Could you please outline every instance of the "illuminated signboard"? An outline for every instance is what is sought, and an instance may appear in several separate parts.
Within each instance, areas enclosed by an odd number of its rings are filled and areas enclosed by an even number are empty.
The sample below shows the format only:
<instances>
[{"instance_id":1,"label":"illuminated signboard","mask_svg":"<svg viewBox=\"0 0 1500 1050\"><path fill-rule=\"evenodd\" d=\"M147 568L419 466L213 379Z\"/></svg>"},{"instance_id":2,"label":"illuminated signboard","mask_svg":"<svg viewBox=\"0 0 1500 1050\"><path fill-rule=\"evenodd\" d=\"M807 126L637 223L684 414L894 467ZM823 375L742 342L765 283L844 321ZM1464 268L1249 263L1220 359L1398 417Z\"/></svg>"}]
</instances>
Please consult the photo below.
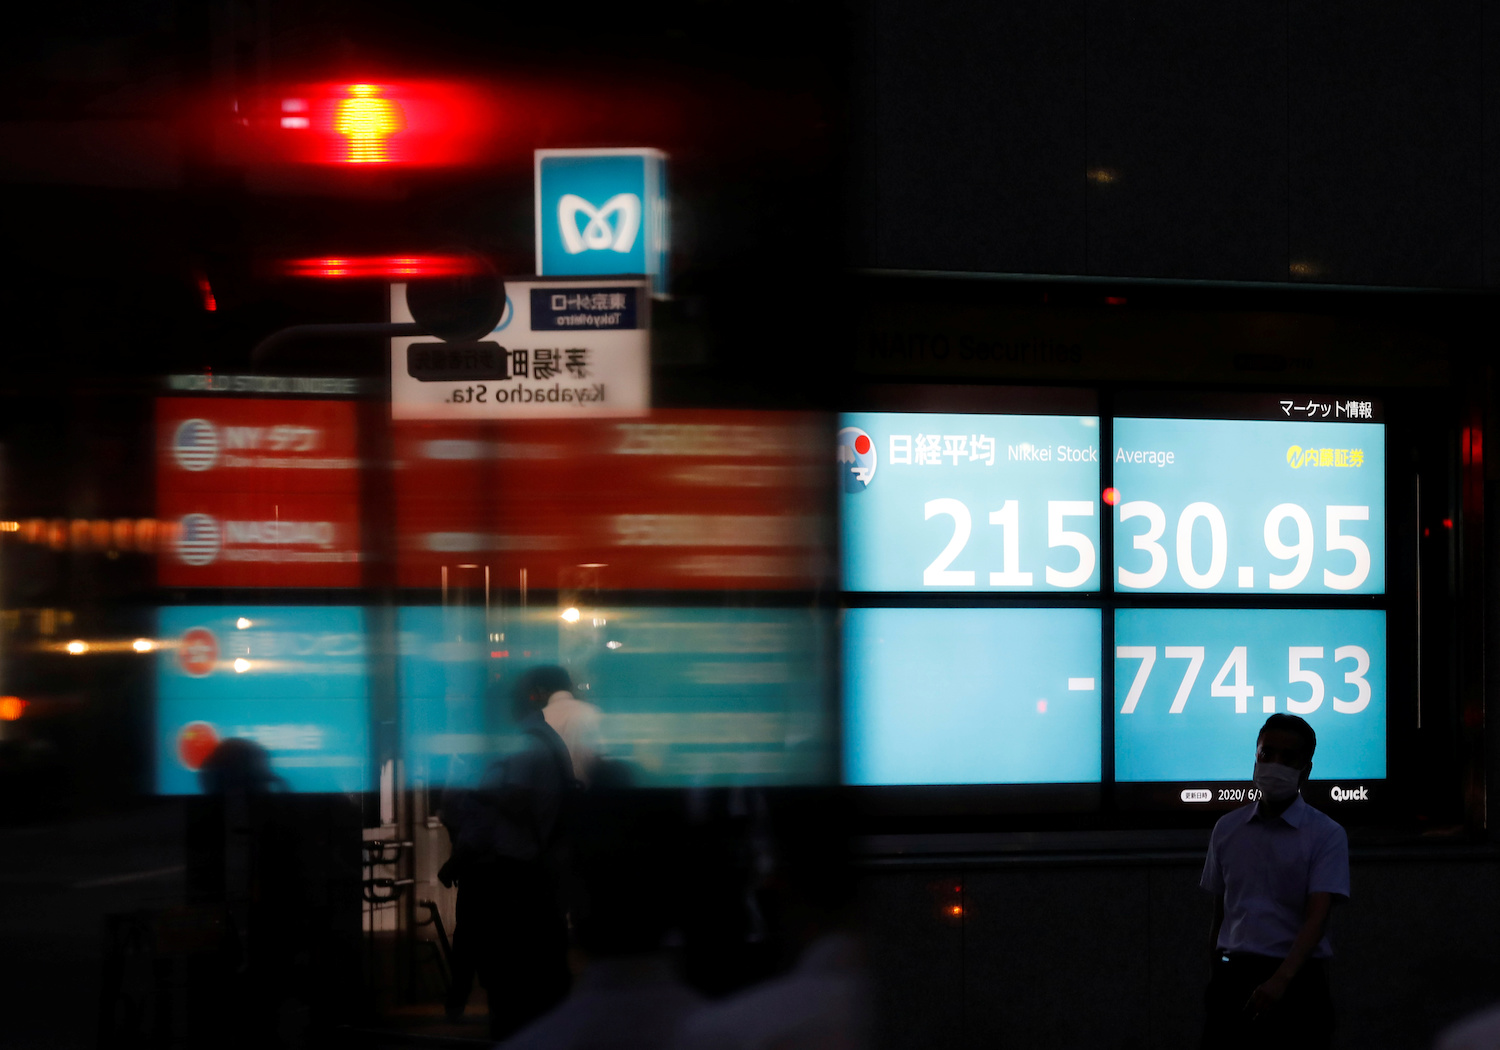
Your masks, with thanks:
<instances>
[{"instance_id":1,"label":"illuminated signboard","mask_svg":"<svg viewBox=\"0 0 1500 1050\"><path fill-rule=\"evenodd\" d=\"M664 153L650 148L587 148L535 150L535 211L536 273L546 275L651 274L655 293L666 293L667 213Z\"/></svg>"},{"instance_id":2,"label":"illuminated signboard","mask_svg":"<svg viewBox=\"0 0 1500 1050\"><path fill-rule=\"evenodd\" d=\"M1116 584L1122 591L1263 594L1383 594L1386 588L1384 424L1369 422L1311 422L1305 418L1285 420L1119 418L1114 421L1113 483L1119 494L1114 545Z\"/></svg>"},{"instance_id":3,"label":"illuminated signboard","mask_svg":"<svg viewBox=\"0 0 1500 1050\"><path fill-rule=\"evenodd\" d=\"M232 738L251 739L269 751L272 770L290 790L305 792L353 792L368 788L368 678L363 611L352 607L164 607L158 614L158 635L164 642L157 659L155 789L160 794L192 794L201 792L199 772L219 742Z\"/></svg>"},{"instance_id":4,"label":"illuminated signboard","mask_svg":"<svg viewBox=\"0 0 1500 1050\"><path fill-rule=\"evenodd\" d=\"M874 393L892 404L965 408L964 413L874 412L841 415L835 449L841 544L845 777L855 785L1054 785L1024 794L1029 806L1069 805L1078 787L1112 778L1114 804L1126 809L1198 806L1219 809L1251 799L1255 735L1272 712L1304 716L1320 735L1309 797L1321 803L1369 802L1387 777L1386 429L1379 403L1320 397L1119 392L1120 416L1007 414L1014 407L1060 408L1056 391L990 391L985 412L969 392L918 389ZM1064 607L1069 591L1105 608ZM1113 638L1106 644L1102 616L1112 617ZM903 795L894 805L928 805Z\"/></svg>"},{"instance_id":5,"label":"illuminated signboard","mask_svg":"<svg viewBox=\"0 0 1500 1050\"><path fill-rule=\"evenodd\" d=\"M392 419L477 420L614 418L646 415L650 407L650 290L647 282L626 277L579 281L505 281L506 302L496 328L482 339L457 344L426 336L392 338L391 361ZM391 285L391 320L413 322L404 283Z\"/></svg>"},{"instance_id":6,"label":"illuminated signboard","mask_svg":"<svg viewBox=\"0 0 1500 1050\"><path fill-rule=\"evenodd\" d=\"M848 591L1091 591L1099 588L1100 439L1097 416L852 413L841 416L836 452L840 480L843 586Z\"/></svg>"},{"instance_id":7,"label":"illuminated signboard","mask_svg":"<svg viewBox=\"0 0 1500 1050\"><path fill-rule=\"evenodd\" d=\"M410 775L434 786L475 784L487 763L516 745L508 709L509 687L527 667L559 662L573 674L577 695L599 706L602 753L621 763L639 786L786 785L824 782L834 775L834 724L826 698L827 613L803 608L738 609L610 606L581 609L576 619L562 619L553 608L509 617L485 630L482 609L407 606L400 611L400 675L403 736Z\"/></svg>"},{"instance_id":8,"label":"illuminated signboard","mask_svg":"<svg viewBox=\"0 0 1500 1050\"><path fill-rule=\"evenodd\" d=\"M846 610L844 626L844 749L846 782L861 785L1097 783L1101 776L1101 615L1098 609L925 609L861 608Z\"/></svg>"},{"instance_id":9,"label":"illuminated signboard","mask_svg":"<svg viewBox=\"0 0 1500 1050\"><path fill-rule=\"evenodd\" d=\"M827 572L826 428L809 414L742 411L657 410L641 420L521 421L501 424L398 422L395 427L398 569L401 586L438 588L444 569L470 563L490 567L495 587L514 588L523 569L533 590L565 587L583 572L605 589L813 589Z\"/></svg>"},{"instance_id":10,"label":"illuminated signboard","mask_svg":"<svg viewBox=\"0 0 1500 1050\"><path fill-rule=\"evenodd\" d=\"M1189 800L1220 801L1191 790L1193 784L1251 781L1256 733L1270 713L1289 713L1307 719L1318 735L1313 778L1354 783L1385 778L1387 713L1385 612L1372 610L1132 609L1115 613L1115 777L1121 782L1170 782L1188 785Z\"/></svg>"},{"instance_id":11,"label":"illuminated signboard","mask_svg":"<svg viewBox=\"0 0 1500 1050\"><path fill-rule=\"evenodd\" d=\"M169 587L351 587L360 585L361 541L359 495L360 473L353 402L331 401L181 398L157 400L158 517L168 525L159 562L159 582Z\"/></svg>"}]
</instances>

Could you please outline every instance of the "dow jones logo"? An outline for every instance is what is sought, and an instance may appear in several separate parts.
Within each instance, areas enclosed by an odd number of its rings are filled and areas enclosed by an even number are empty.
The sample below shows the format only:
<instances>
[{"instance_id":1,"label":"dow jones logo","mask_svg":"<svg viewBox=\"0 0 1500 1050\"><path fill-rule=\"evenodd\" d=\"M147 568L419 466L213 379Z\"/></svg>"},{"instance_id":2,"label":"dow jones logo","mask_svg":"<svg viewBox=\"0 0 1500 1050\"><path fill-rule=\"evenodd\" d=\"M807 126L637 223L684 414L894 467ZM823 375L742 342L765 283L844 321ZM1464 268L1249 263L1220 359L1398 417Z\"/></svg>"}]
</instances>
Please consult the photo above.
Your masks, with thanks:
<instances>
[{"instance_id":1,"label":"dow jones logo","mask_svg":"<svg viewBox=\"0 0 1500 1050\"><path fill-rule=\"evenodd\" d=\"M218 556L222 542L220 526L215 518L208 514L194 513L184 516L180 521L176 546L179 559L185 564L192 566L204 566L213 562Z\"/></svg>"},{"instance_id":2,"label":"dow jones logo","mask_svg":"<svg viewBox=\"0 0 1500 1050\"><path fill-rule=\"evenodd\" d=\"M176 429L172 446L173 455L178 466L185 470L195 472L205 471L213 467L218 457L219 445L216 428L209 421L199 418L183 420Z\"/></svg>"}]
</instances>

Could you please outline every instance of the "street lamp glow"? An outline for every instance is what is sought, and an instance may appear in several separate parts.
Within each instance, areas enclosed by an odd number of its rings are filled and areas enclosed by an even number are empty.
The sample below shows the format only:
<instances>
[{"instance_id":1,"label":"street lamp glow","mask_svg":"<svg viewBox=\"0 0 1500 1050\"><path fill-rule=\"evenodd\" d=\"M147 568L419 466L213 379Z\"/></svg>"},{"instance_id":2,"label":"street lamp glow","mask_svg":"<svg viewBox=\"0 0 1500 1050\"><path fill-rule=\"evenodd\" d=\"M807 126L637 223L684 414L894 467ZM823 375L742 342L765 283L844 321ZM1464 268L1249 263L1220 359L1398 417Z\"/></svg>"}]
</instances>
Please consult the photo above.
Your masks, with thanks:
<instances>
[{"instance_id":1,"label":"street lamp glow","mask_svg":"<svg viewBox=\"0 0 1500 1050\"><path fill-rule=\"evenodd\" d=\"M155 643L148 639L144 638L138 638L132 644L132 648L138 653L144 653L152 651L155 647Z\"/></svg>"},{"instance_id":2,"label":"street lamp glow","mask_svg":"<svg viewBox=\"0 0 1500 1050\"><path fill-rule=\"evenodd\" d=\"M575 607L570 607L561 612L561 618L568 623L576 623L580 618L580 611Z\"/></svg>"},{"instance_id":3,"label":"street lamp glow","mask_svg":"<svg viewBox=\"0 0 1500 1050\"><path fill-rule=\"evenodd\" d=\"M252 626L252 621L244 616L240 616L236 621L236 627L242 630L247 629Z\"/></svg>"},{"instance_id":4,"label":"street lamp glow","mask_svg":"<svg viewBox=\"0 0 1500 1050\"><path fill-rule=\"evenodd\" d=\"M233 663L234 670L238 673L244 673L251 669L251 663L248 659L242 658L236 658Z\"/></svg>"},{"instance_id":5,"label":"street lamp glow","mask_svg":"<svg viewBox=\"0 0 1500 1050\"><path fill-rule=\"evenodd\" d=\"M83 641L79 640L69 641L65 647L66 651L72 655L80 655L87 652L90 647Z\"/></svg>"}]
</instances>

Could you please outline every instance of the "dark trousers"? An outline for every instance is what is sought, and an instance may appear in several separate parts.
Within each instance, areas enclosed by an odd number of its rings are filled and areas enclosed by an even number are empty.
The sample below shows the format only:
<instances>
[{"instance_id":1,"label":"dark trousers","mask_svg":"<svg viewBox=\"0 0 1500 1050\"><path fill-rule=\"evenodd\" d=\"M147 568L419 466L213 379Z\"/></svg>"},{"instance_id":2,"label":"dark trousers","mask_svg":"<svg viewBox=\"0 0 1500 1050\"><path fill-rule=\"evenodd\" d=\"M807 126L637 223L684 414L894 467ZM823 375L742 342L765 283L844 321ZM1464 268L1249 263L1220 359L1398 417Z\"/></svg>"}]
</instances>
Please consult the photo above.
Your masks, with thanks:
<instances>
[{"instance_id":1,"label":"dark trousers","mask_svg":"<svg viewBox=\"0 0 1500 1050\"><path fill-rule=\"evenodd\" d=\"M568 993L571 980L567 962L568 942L566 921L554 880L542 864L500 860L464 869L459 881L454 951L462 956L453 967L470 966L489 997L490 1037L505 1039L557 1005Z\"/></svg>"},{"instance_id":2,"label":"dark trousers","mask_svg":"<svg viewBox=\"0 0 1500 1050\"><path fill-rule=\"evenodd\" d=\"M1326 1050L1331 1045L1334 1018L1325 965L1321 959L1307 959L1279 1002L1256 1018L1246 1004L1254 990L1276 972L1282 959L1238 953L1216 959L1206 997L1206 1018L1201 1050L1245 1050L1275 1047L1279 1050Z\"/></svg>"}]
</instances>

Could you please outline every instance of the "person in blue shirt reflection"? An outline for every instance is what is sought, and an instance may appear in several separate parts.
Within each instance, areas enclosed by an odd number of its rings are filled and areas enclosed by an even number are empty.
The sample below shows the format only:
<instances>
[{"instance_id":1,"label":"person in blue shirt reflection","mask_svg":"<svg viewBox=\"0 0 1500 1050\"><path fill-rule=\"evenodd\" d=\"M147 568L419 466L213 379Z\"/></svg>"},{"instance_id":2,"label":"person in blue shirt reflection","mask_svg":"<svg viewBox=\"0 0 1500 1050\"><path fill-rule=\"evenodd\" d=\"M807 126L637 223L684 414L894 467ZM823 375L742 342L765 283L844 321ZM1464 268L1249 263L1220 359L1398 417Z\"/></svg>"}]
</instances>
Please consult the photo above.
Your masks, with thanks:
<instances>
[{"instance_id":1,"label":"person in blue shirt reflection","mask_svg":"<svg viewBox=\"0 0 1500 1050\"><path fill-rule=\"evenodd\" d=\"M1326 933L1332 905L1349 897L1348 839L1341 825L1306 803L1300 793L1311 772L1317 736L1304 718L1274 713L1258 734L1254 781L1259 800L1224 815L1214 828L1200 885L1216 897L1210 945L1213 953L1213 973L1206 997L1207 1014L1202 1044L1205 1050L1271 1045L1287 1048L1327 1048L1331 1043L1334 1019L1325 965L1332 952Z\"/></svg>"}]
</instances>

